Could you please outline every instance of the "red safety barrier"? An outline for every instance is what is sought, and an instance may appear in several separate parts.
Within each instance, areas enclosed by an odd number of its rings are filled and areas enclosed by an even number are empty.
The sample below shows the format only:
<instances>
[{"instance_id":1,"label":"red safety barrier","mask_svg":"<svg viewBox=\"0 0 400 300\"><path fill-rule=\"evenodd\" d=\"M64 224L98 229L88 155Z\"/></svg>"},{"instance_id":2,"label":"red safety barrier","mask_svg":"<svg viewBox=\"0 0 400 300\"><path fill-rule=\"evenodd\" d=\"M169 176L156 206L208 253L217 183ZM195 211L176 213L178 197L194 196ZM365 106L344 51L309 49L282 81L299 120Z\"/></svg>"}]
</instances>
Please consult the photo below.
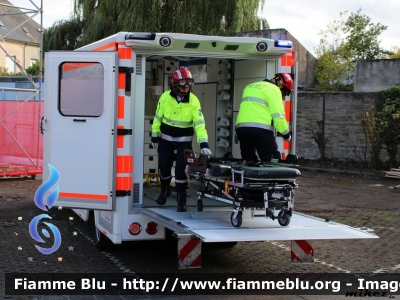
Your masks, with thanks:
<instances>
[{"instance_id":1,"label":"red safety barrier","mask_svg":"<svg viewBox=\"0 0 400 300\"><path fill-rule=\"evenodd\" d=\"M34 176L38 174L42 174L43 166L43 136L40 132L40 120L43 115L43 101L8 101L0 100L0 177L9 177Z\"/></svg>"}]
</instances>

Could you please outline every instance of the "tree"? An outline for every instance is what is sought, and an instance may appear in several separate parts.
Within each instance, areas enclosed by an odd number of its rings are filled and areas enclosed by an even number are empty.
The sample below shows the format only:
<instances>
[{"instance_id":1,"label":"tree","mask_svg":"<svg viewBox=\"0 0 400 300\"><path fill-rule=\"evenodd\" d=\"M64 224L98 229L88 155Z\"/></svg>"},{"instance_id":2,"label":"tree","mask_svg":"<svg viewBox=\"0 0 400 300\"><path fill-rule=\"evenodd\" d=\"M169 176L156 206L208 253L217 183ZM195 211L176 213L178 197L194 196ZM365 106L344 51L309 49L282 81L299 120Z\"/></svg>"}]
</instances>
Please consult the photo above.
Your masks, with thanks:
<instances>
[{"instance_id":1,"label":"tree","mask_svg":"<svg viewBox=\"0 0 400 300\"><path fill-rule=\"evenodd\" d=\"M74 0L74 13L69 21L62 20L56 23L44 32L44 50L75 49L121 31L160 32L173 32L212 35L230 36L237 32L262 29L268 29L269 25L265 19L257 17L257 13L263 6L266 0L140 0L105 0L101 1L89 0Z\"/></svg>"},{"instance_id":2,"label":"tree","mask_svg":"<svg viewBox=\"0 0 400 300\"><path fill-rule=\"evenodd\" d=\"M400 47L396 46L392 46L390 52L385 58L389 59L393 59L400 58Z\"/></svg>"},{"instance_id":3,"label":"tree","mask_svg":"<svg viewBox=\"0 0 400 300\"><path fill-rule=\"evenodd\" d=\"M347 46L347 42L344 37L345 25L344 17L347 13L340 13L341 20L330 23L325 31L321 31L319 35L321 36L320 43L316 50L317 58L318 58L316 66L316 78L318 82L318 89L329 90L335 90L340 89L347 84L352 77L352 73L354 66L351 60L351 55Z\"/></svg>"},{"instance_id":4,"label":"tree","mask_svg":"<svg viewBox=\"0 0 400 300\"><path fill-rule=\"evenodd\" d=\"M352 13L345 22L344 33L347 34L347 44L346 44L355 60L369 60L382 58L385 55L390 53L389 51L385 50L380 47L380 40L378 40L379 35L385 30L387 29L387 26L377 23L378 24L371 23L371 18L368 16L360 14L361 8L356 13Z\"/></svg>"},{"instance_id":5,"label":"tree","mask_svg":"<svg viewBox=\"0 0 400 300\"><path fill-rule=\"evenodd\" d=\"M35 62L37 63L35 63L31 66L26 69L26 73L31 76L38 76L40 72L40 67L39 63Z\"/></svg>"},{"instance_id":6,"label":"tree","mask_svg":"<svg viewBox=\"0 0 400 300\"><path fill-rule=\"evenodd\" d=\"M389 167L397 167L395 159L398 151L398 146L400 143L400 86L395 86L393 87L379 92L375 102L375 120L377 131L381 138L383 143L386 147L388 154L388 163Z\"/></svg>"},{"instance_id":7,"label":"tree","mask_svg":"<svg viewBox=\"0 0 400 300\"><path fill-rule=\"evenodd\" d=\"M365 15L361 15L361 8L355 13L351 13L348 17L348 12L340 12L341 19L328 24L328 28L320 33L321 36L320 43L316 51L317 57L316 76L320 89L334 90L341 89L345 86L351 84L354 74L354 64L355 60L366 59L376 59L383 58L391 52L380 48L378 37L388 27L379 23L375 24L371 22L371 18Z\"/></svg>"}]
</instances>

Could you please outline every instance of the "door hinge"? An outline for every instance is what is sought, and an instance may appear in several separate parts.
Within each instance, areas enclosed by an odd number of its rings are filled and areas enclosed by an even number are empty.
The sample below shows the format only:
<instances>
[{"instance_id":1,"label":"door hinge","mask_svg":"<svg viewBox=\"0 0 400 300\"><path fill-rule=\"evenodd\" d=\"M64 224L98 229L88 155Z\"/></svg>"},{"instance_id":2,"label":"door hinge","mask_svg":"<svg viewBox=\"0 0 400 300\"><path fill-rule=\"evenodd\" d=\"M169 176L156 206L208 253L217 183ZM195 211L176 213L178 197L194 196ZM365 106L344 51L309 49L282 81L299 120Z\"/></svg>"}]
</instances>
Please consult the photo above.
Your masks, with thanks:
<instances>
[{"instance_id":1,"label":"door hinge","mask_svg":"<svg viewBox=\"0 0 400 300\"><path fill-rule=\"evenodd\" d=\"M130 73L130 74L134 72L134 68L132 67L119 67L119 73Z\"/></svg>"},{"instance_id":2,"label":"door hinge","mask_svg":"<svg viewBox=\"0 0 400 300\"><path fill-rule=\"evenodd\" d=\"M130 92L131 90L131 74L134 72L134 68L132 67L119 67L119 73L124 73L126 74L125 79L125 91Z\"/></svg>"},{"instance_id":3,"label":"door hinge","mask_svg":"<svg viewBox=\"0 0 400 300\"><path fill-rule=\"evenodd\" d=\"M117 135L132 135L132 129L128 129L121 128L117 129Z\"/></svg>"},{"instance_id":4,"label":"door hinge","mask_svg":"<svg viewBox=\"0 0 400 300\"><path fill-rule=\"evenodd\" d=\"M129 190L116 190L116 197L120 197L129 196L131 195L131 191ZM112 192L110 192L110 193L112 197Z\"/></svg>"}]
</instances>

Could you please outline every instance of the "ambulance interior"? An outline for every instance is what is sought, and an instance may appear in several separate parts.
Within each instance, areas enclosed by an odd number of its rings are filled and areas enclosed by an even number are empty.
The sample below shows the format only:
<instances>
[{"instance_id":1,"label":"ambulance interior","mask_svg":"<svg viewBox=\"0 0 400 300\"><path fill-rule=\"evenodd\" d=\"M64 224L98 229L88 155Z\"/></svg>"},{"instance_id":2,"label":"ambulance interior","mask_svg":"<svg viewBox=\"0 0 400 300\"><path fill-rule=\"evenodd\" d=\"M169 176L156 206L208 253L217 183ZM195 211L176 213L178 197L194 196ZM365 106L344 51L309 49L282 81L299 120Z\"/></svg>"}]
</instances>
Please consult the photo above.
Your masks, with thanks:
<instances>
[{"instance_id":1,"label":"ambulance interior","mask_svg":"<svg viewBox=\"0 0 400 300\"><path fill-rule=\"evenodd\" d=\"M151 147L151 127L159 97L164 91L169 90L170 80L174 72L181 67L187 67L192 74L195 83L190 90L197 96L201 104L209 139L209 147L215 157L221 157L226 153L231 152L234 157L240 158L240 150L238 141L235 135L234 127L239 108L243 90L246 85L255 81L273 77L277 69L277 60L240 60L209 58L167 57L152 56L146 59L145 76L146 87L145 102L145 133L144 156L144 173L156 171L158 163L157 151ZM200 149L195 135L193 141L193 150L199 153Z\"/></svg>"}]
</instances>

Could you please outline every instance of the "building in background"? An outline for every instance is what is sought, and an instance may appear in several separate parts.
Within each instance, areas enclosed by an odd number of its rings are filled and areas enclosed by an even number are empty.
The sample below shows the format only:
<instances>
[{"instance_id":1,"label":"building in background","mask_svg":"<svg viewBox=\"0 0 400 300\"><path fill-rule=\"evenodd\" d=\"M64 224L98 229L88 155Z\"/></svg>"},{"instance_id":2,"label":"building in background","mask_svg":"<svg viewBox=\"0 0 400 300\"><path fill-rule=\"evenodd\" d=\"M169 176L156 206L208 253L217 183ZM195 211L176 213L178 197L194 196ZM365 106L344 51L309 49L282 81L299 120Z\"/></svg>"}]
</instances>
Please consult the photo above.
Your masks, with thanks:
<instances>
[{"instance_id":1,"label":"building in background","mask_svg":"<svg viewBox=\"0 0 400 300\"><path fill-rule=\"evenodd\" d=\"M40 57L40 52L41 34L40 30L41 26L37 22L32 19L29 19L31 14L28 16L26 11L22 11L18 8L14 7L12 3L6 0L0 0L0 46L4 49L0 49L0 67L8 68L7 69L9 73L18 73L20 70L13 60L13 59L18 63L21 68L26 69L36 63L39 63Z\"/></svg>"}]
</instances>

